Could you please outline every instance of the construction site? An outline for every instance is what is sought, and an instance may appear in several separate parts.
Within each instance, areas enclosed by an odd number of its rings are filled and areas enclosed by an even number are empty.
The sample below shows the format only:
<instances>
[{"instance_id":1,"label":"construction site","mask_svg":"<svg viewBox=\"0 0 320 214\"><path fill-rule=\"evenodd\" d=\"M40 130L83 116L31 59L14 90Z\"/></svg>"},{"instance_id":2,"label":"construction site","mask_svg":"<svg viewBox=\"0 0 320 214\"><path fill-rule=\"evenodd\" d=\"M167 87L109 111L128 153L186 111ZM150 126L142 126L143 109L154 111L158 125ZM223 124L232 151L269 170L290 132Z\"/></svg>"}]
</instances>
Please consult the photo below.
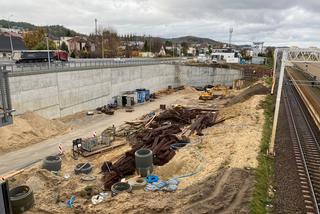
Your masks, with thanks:
<instances>
[{"instance_id":1,"label":"construction site","mask_svg":"<svg viewBox=\"0 0 320 214\"><path fill-rule=\"evenodd\" d=\"M100 78L91 79L86 70L58 72L50 71L41 74L33 72L9 74L11 98L10 105L17 106L16 109L6 109L3 114L13 118L12 124L0 127L0 159L2 163L0 170L2 178L10 188L10 200L13 213L113 213L249 213L251 200L255 187L255 170L258 166L262 135L265 122L265 101L271 90L272 70L263 66L217 67L181 65L175 64L114 68L107 72L103 69L90 69L91 74L99 71ZM155 75L150 74L154 68L160 69ZM57 83L57 100L53 87Z\"/></svg>"}]
</instances>

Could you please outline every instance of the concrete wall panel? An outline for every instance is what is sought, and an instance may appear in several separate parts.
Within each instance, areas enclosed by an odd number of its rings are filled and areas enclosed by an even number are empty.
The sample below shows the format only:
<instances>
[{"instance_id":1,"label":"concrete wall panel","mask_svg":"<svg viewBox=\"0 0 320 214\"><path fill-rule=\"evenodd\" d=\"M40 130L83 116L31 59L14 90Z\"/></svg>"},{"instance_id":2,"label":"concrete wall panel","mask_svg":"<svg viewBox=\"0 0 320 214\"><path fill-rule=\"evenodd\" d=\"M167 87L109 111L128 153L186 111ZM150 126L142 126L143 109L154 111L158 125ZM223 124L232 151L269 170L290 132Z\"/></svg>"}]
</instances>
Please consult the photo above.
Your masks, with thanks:
<instances>
[{"instance_id":1,"label":"concrete wall panel","mask_svg":"<svg viewBox=\"0 0 320 214\"><path fill-rule=\"evenodd\" d=\"M162 64L158 65L154 65L114 68L108 68L62 72L48 73L33 75L20 75L9 78L12 97L13 106L19 114L29 111L34 111L48 118L55 118L72 114L82 111L93 109L111 102L113 97L121 94L126 91L131 91L140 88L150 89L151 92L166 88L170 85L174 87L182 85L202 86L209 84L223 84L232 85L233 80L241 78L241 72L237 70L206 67L187 66L175 65Z\"/></svg>"}]
</instances>

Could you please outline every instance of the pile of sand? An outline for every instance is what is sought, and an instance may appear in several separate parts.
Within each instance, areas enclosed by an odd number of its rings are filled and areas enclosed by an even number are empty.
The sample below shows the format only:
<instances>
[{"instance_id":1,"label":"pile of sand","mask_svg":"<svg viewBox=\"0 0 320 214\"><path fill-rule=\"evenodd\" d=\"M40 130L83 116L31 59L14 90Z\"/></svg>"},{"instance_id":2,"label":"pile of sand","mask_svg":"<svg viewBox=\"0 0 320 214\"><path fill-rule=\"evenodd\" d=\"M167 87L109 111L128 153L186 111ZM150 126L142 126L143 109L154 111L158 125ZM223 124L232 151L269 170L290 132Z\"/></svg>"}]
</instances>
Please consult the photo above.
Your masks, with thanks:
<instances>
[{"instance_id":1,"label":"pile of sand","mask_svg":"<svg viewBox=\"0 0 320 214\"><path fill-rule=\"evenodd\" d=\"M15 117L12 125L5 126L0 128L0 153L8 152L14 150L22 148L42 141L55 136L59 135L64 134L69 131L70 127L58 120L50 120L42 117L32 112L28 112L24 114L16 117Z\"/></svg>"},{"instance_id":2,"label":"pile of sand","mask_svg":"<svg viewBox=\"0 0 320 214\"><path fill-rule=\"evenodd\" d=\"M190 92L199 93L194 87L188 86L184 86L184 91L186 92Z\"/></svg>"},{"instance_id":3,"label":"pile of sand","mask_svg":"<svg viewBox=\"0 0 320 214\"><path fill-rule=\"evenodd\" d=\"M232 99L227 102L227 106L230 106L236 104L240 102L243 102L251 98L252 96L257 95L265 95L269 93L270 93L270 89L261 83L257 83L247 88L242 91L236 96L232 98Z\"/></svg>"}]
</instances>

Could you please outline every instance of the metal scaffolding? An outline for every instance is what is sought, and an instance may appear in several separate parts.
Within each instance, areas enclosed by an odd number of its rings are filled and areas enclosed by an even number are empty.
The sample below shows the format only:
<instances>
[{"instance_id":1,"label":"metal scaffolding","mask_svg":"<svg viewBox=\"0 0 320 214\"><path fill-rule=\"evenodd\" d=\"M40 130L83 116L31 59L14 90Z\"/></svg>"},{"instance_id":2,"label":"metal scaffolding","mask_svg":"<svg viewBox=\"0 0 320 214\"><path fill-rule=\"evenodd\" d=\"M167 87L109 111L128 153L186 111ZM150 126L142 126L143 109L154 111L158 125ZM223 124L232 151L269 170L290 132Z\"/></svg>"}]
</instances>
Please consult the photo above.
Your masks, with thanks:
<instances>
[{"instance_id":1,"label":"metal scaffolding","mask_svg":"<svg viewBox=\"0 0 320 214\"><path fill-rule=\"evenodd\" d=\"M12 116L12 112L16 111L12 108L12 107L10 91L8 75L8 72L5 65L0 65L0 93L1 97L0 102L0 127L3 126L7 125L12 124L13 121Z\"/></svg>"}]
</instances>

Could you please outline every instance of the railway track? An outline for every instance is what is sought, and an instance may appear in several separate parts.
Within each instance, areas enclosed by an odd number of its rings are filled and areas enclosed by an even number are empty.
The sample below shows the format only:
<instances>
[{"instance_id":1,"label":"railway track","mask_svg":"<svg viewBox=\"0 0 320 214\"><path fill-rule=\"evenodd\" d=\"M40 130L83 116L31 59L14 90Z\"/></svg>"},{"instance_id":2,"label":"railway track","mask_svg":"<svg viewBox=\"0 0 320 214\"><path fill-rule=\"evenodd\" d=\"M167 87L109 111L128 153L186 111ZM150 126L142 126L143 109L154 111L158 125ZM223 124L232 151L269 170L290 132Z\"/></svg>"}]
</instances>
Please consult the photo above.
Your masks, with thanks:
<instances>
[{"instance_id":1,"label":"railway track","mask_svg":"<svg viewBox=\"0 0 320 214\"><path fill-rule=\"evenodd\" d=\"M298 176L299 176L303 199L307 213L315 213L319 214L320 202L320 150L319 143L309 118L305 110L304 104L302 102L299 98L297 93L291 84L286 79L287 84L285 84L284 91L285 107L287 116L289 123L289 130L292 141Z\"/></svg>"}]
</instances>

